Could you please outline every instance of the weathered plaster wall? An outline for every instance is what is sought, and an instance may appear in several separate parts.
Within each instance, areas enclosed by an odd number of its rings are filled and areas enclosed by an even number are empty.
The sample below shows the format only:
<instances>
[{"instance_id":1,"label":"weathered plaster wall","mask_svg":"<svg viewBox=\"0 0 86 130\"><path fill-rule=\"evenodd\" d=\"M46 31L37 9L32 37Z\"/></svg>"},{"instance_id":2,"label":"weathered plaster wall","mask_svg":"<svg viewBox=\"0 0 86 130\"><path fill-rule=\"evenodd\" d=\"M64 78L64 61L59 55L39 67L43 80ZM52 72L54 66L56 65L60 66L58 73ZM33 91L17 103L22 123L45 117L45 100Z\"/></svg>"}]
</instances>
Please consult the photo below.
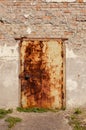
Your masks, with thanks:
<instances>
[{"instance_id":1,"label":"weathered plaster wall","mask_svg":"<svg viewBox=\"0 0 86 130\"><path fill-rule=\"evenodd\" d=\"M86 106L86 94L85 96L86 90L86 41L82 42L76 45L67 45L66 48L66 53L67 51L66 55L67 59L66 70L66 83L67 95L66 99L67 97L67 106L70 107L75 107L84 106L82 107Z\"/></svg>"},{"instance_id":2,"label":"weathered plaster wall","mask_svg":"<svg viewBox=\"0 0 86 130\"><path fill-rule=\"evenodd\" d=\"M86 106L86 97L85 99L86 91L86 80L85 82L86 76L86 55L85 57L86 51L86 3L70 3L64 3L60 3L56 0L54 2L49 0L44 0L40 2L40 1L36 0L35 2L31 0L29 3L27 0L22 1L18 0L3 0L5 1L0 1L0 53L0 107L15 107L19 105L20 91L19 81L18 77L19 73L19 41L15 41L15 37L22 37L24 36L34 38L44 38L48 37L59 38L68 38L68 41L65 42L66 50L66 101L67 107L73 107L83 105L81 106Z\"/></svg>"},{"instance_id":3,"label":"weathered plaster wall","mask_svg":"<svg viewBox=\"0 0 86 130\"><path fill-rule=\"evenodd\" d=\"M19 74L18 70L19 56L17 48L18 48L18 45L11 46L7 46L6 43L4 46L0 45L0 107L14 107L19 105L19 88L18 90L19 85L18 72Z\"/></svg>"}]
</instances>

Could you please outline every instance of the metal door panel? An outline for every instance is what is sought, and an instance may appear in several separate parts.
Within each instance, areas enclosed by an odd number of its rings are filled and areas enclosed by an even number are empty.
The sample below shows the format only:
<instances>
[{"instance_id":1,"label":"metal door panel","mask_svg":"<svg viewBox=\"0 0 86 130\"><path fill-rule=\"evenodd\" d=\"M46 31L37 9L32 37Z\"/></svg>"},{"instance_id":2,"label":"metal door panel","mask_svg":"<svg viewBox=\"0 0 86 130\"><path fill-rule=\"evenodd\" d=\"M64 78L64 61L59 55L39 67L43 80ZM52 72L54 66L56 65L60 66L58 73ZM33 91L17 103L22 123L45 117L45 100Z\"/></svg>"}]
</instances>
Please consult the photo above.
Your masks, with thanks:
<instances>
[{"instance_id":1,"label":"metal door panel","mask_svg":"<svg viewBox=\"0 0 86 130\"><path fill-rule=\"evenodd\" d=\"M34 107L53 108L61 108L62 106L63 98L62 100L63 88L63 54L62 56L63 50L63 46L62 42L58 42L57 40L45 40L47 41L32 40L34 41L30 40L26 41L24 40L21 44L20 50L21 68L20 66L21 73L20 71L21 89L21 101L22 107Z\"/></svg>"}]
</instances>

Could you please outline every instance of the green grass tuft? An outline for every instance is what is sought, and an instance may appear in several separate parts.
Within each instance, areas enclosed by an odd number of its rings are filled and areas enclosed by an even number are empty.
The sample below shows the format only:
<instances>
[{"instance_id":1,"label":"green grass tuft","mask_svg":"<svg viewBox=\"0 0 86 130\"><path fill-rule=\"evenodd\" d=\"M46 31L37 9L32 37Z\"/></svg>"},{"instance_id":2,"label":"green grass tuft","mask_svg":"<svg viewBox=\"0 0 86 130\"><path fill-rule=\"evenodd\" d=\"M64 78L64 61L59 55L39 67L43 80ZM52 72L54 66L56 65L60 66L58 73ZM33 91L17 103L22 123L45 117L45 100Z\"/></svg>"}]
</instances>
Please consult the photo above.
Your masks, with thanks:
<instances>
[{"instance_id":1,"label":"green grass tuft","mask_svg":"<svg viewBox=\"0 0 86 130\"><path fill-rule=\"evenodd\" d=\"M81 114L82 113L80 109L81 108L76 108L74 114Z\"/></svg>"},{"instance_id":2,"label":"green grass tuft","mask_svg":"<svg viewBox=\"0 0 86 130\"><path fill-rule=\"evenodd\" d=\"M21 122L23 120L17 117L9 117L6 119L4 120L9 123L8 126L10 128L11 128L17 124L15 123Z\"/></svg>"},{"instance_id":3,"label":"green grass tuft","mask_svg":"<svg viewBox=\"0 0 86 130\"><path fill-rule=\"evenodd\" d=\"M65 111L66 109L66 107L62 107L62 110Z\"/></svg>"},{"instance_id":4,"label":"green grass tuft","mask_svg":"<svg viewBox=\"0 0 86 130\"><path fill-rule=\"evenodd\" d=\"M73 130L86 130L86 126L82 126L82 123L78 114L81 114L81 110L80 109L76 109L74 113L70 116L70 120L69 123L72 127L73 125Z\"/></svg>"},{"instance_id":5,"label":"green grass tuft","mask_svg":"<svg viewBox=\"0 0 86 130\"><path fill-rule=\"evenodd\" d=\"M32 108L23 108L19 107L18 106L17 111L22 112L30 112L41 113L50 111L55 112L59 111L57 110L52 109L40 108L36 108L38 107Z\"/></svg>"},{"instance_id":6,"label":"green grass tuft","mask_svg":"<svg viewBox=\"0 0 86 130\"><path fill-rule=\"evenodd\" d=\"M0 109L0 119L4 118L6 115L12 113L14 111L11 109L6 110L4 109Z\"/></svg>"},{"instance_id":7,"label":"green grass tuft","mask_svg":"<svg viewBox=\"0 0 86 130\"><path fill-rule=\"evenodd\" d=\"M76 118L75 115L71 115L70 119L71 117L71 120L74 120Z\"/></svg>"}]
</instances>

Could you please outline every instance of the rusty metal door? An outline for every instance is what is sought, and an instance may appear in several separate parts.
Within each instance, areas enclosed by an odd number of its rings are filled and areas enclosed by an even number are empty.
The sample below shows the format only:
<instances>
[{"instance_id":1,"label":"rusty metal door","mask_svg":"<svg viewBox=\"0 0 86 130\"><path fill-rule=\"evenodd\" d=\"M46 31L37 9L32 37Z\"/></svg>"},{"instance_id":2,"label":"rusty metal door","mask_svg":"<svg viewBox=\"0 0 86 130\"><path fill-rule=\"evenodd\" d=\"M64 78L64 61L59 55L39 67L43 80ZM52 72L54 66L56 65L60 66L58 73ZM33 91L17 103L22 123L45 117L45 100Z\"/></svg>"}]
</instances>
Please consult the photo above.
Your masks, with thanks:
<instances>
[{"instance_id":1,"label":"rusty metal door","mask_svg":"<svg viewBox=\"0 0 86 130\"><path fill-rule=\"evenodd\" d=\"M20 69L21 91L21 101L22 107L26 108L28 107L32 107L55 108L61 108L63 104L63 45L61 41L53 40L46 40L42 41L38 40L23 40L20 47L20 56L21 62L20 60L21 65Z\"/></svg>"}]
</instances>

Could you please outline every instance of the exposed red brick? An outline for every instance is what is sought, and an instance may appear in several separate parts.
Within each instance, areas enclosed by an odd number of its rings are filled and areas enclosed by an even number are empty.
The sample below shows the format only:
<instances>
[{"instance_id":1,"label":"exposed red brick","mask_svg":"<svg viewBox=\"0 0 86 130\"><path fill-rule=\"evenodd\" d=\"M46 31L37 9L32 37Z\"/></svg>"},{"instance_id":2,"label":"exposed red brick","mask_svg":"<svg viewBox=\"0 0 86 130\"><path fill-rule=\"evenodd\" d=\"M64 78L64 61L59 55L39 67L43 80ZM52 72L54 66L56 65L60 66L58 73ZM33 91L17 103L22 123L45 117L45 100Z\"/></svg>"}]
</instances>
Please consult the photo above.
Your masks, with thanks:
<instances>
[{"instance_id":1,"label":"exposed red brick","mask_svg":"<svg viewBox=\"0 0 86 130\"><path fill-rule=\"evenodd\" d=\"M64 2L63 5L63 7L67 8L68 6L68 2Z\"/></svg>"},{"instance_id":2,"label":"exposed red brick","mask_svg":"<svg viewBox=\"0 0 86 130\"><path fill-rule=\"evenodd\" d=\"M51 16L43 16L43 19L51 19Z\"/></svg>"},{"instance_id":3,"label":"exposed red brick","mask_svg":"<svg viewBox=\"0 0 86 130\"><path fill-rule=\"evenodd\" d=\"M65 10L64 13L71 13L71 11L69 10Z\"/></svg>"},{"instance_id":4,"label":"exposed red brick","mask_svg":"<svg viewBox=\"0 0 86 130\"><path fill-rule=\"evenodd\" d=\"M84 1L82 0L77 0L77 2L82 3Z\"/></svg>"},{"instance_id":5,"label":"exposed red brick","mask_svg":"<svg viewBox=\"0 0 86 130\"><path fill-rule=\"evenodd\" d=\"M79 11L82 13L85 13L86 15L86 8Z\"/></svg>"},{"instance_id":6,"label":"exposed red brick","mask_svg":"<svg viewBox=\"0 0 86 130\"><path fill-rule=\"evenodd\" d=\"M72 32L65 31L64 33L65 37L67 35L72 35L74 33Z\"/></svg>"}]
</instances>

